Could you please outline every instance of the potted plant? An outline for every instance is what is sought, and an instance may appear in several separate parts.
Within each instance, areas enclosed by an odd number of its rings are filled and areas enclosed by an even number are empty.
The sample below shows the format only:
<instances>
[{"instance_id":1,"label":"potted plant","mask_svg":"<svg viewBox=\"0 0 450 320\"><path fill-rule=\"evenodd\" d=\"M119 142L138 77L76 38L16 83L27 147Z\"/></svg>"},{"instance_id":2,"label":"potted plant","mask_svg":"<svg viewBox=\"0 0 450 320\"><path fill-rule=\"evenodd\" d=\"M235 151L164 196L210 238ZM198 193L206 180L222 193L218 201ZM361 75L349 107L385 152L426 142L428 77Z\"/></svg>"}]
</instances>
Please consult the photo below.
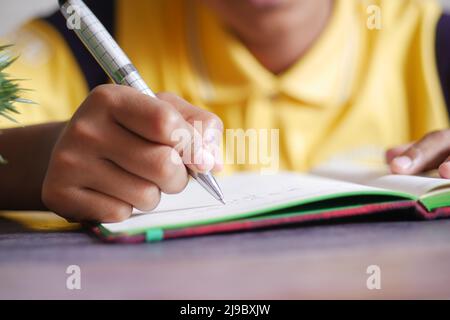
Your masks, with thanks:
<instances>
[{"instance_id":1,"label":"potted plant","mask_svg":"<svg viewBox=\"0 0 450 320\"><path fill-rule=\"evenodd\" d=\"M0 46L0 117L3 117L11 121L15 122L13 115L18 113L14 103L20 102L25 103L30 103L30 101L20 98L20 93L25 89L21 89L18 83L20 81L17 79L12 79L4 70L11 65L17 58L12 58L7 54L5 50L11 46ZM6 163L6 160L0 155L0 164Z\"/></svg>"}]
</instances>

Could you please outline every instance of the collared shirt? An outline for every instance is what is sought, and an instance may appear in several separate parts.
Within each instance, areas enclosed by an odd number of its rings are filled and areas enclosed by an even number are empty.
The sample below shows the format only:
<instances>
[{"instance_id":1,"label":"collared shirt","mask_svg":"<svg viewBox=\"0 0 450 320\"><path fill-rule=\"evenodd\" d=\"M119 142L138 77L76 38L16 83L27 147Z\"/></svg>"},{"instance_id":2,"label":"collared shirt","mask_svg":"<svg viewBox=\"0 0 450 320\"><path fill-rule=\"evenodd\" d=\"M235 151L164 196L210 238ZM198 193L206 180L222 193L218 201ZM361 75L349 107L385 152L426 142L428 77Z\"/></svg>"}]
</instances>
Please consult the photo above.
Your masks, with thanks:
<instances>
[{"instance_id":1,"label":"collared shirt","mask_svg":"<svg viewBox=\"0 0 450 320\"><path fill-rule=\"evenodd\" d=\"M137 0L131 1L118 0L115 4L115 36L153 91L171 91L221 117L227 130L253 130L258 133L259 145L245 148L246 153L253 151L259 154L255 164L248 163L240 164L232 157L226 171L259 169L266 166L259 151L262 147L279 149L280 169L304 171L336 155L370 145L379 148L384 148L418 139L428 132L449 127L448 116L436 66L435 39L437 23L442 14L441 8L435 0L382 0L376 1L336 0L332 15L324 31L303 57L282 74L276 76L262 66L246 47L227 29L207 7L198 2L179 0ZM5 41L17 43L16 50L21 53L21 59L8 70L14 77L32 79L23 84L34 91L26 96L37 102L39 106L23 106L18 120L25 125L53 121L67 121L87 95L93 79L87 79L73 48L51 23L35 19ZM369 3L381 10L381 28L371 29ZM274 129L278 131L279 141L275 145L268 142ZM1 119L0 126L7 127L8 123ZM236 147L226 151L236 154Z\"/></svg>"}]
</instances>

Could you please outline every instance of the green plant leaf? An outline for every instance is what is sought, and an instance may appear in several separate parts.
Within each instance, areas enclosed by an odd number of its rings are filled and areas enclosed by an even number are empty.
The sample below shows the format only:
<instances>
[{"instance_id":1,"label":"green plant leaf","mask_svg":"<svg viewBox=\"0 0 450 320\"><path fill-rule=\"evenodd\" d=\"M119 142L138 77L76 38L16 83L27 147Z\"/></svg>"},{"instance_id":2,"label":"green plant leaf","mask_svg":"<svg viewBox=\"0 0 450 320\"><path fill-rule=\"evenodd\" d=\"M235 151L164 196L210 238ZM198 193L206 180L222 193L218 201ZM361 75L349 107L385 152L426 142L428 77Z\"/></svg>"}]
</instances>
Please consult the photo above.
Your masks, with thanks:
<instances>
[{"instance_id":1,"label":"green plant leaf","mask_svg":"<svg viewBox=\"0 0 450 320\"><path fill-rule=\"evenodd\" d=\"M14 115L19 114L19 111L15 108L15 103L19 103L32 104L33 102L29 100L21 98L20 95L23 92L28 90L19 87L18 83L23 80L10 78L10 75L3 71L16 61L18 57L11 57L7 54L5 52L6 49L11 47L11 45L0 45L0 117L7 119L12 122L18 123L14 118ZM7 162L0 154L0 164L6 164Z\"/></svg>"}]
</instances>

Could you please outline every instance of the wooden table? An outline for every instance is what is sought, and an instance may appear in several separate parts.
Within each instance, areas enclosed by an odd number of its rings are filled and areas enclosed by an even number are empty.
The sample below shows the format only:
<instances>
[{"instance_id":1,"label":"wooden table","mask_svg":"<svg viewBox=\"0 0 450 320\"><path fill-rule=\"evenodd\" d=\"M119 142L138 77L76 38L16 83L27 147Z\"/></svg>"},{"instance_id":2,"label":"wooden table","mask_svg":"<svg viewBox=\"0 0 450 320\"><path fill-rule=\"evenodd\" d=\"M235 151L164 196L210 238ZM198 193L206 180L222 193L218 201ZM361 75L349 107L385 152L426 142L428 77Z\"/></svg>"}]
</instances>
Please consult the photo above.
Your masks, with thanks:
<instances>
[{"instance_id":1,"label":"wooden table","mask_svg":"<svg viewBox=\"0 0 450 320\"><path fill-rule=\"evenodd\" d=\"M327 224L212 236L139 245L112 245L104 244L75 225L69 225L54 215L47 213L29 214L0 214L0 298L29 298L33 299L62 298L76 299L85 298L122 298L243 299L352 298L450 298L450 220L425 222L411 221L350 222L341 224ZM66 285L66 268L70 265L78 265L81 269L81 290L67 290ZM367 277L366 270L369 265L378 265L381 269L381 290L368 290L366 284Z\"/></svg>"}]
</instances>

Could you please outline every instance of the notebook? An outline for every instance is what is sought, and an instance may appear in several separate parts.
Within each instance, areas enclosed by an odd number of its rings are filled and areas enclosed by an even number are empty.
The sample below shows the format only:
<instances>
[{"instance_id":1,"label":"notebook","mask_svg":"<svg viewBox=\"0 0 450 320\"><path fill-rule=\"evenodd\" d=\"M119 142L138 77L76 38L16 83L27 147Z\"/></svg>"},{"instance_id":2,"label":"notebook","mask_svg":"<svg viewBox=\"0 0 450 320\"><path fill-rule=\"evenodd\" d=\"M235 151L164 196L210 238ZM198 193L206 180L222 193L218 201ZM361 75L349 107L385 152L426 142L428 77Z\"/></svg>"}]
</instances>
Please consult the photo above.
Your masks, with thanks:
<instances>
[{"instance_id":1,"label":"notebook","mask_svg":"<svg viewBox=\"0 0 450 320\"><path fill-rule=\"evenodd\" d=\"M226 198L226 206L219 203L194 181L190 182L185 191L177 195L163 195L160 205L152 212L136 212L125 222L100 224L94 228L95 233L106 241L132 243L161 241L167 239L236 231L358 216L405 213L424 219L432 219L450 217L450 181L430 176L413 176L391 175L386 168L371 168L366 166L336 162L318 168L307 174L286 172L270 175L264 175L257 173L244 173L218 179Z\"/></svg>"}]
</instances>

